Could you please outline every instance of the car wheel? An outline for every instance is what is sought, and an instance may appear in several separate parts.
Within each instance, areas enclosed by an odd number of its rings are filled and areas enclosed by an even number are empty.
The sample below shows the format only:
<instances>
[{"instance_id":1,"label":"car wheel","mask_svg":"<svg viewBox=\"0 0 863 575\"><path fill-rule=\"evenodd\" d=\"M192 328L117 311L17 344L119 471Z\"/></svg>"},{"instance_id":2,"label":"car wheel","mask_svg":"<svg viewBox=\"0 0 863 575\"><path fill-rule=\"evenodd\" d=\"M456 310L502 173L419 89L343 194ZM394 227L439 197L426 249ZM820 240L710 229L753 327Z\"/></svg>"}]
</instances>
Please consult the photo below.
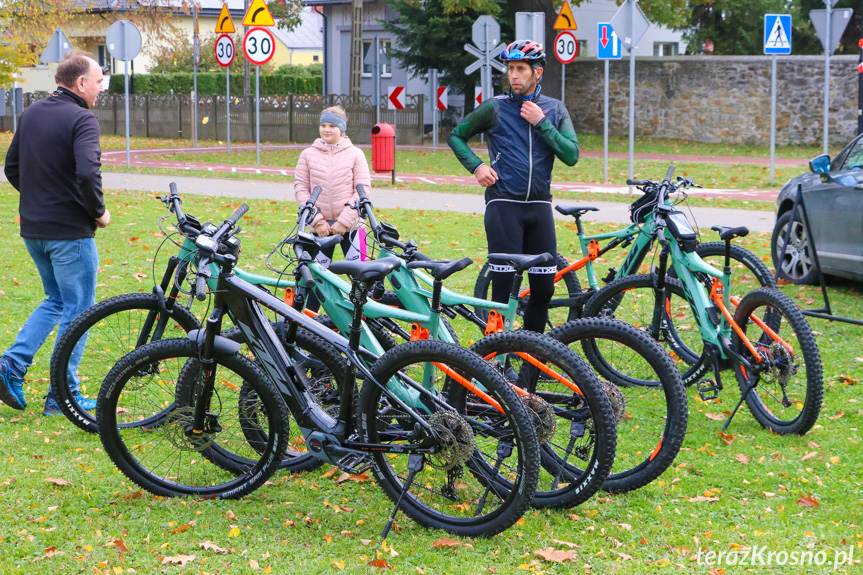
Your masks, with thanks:
<instances>
[{"instance_id":1,"label":"car wheel","mask_svg":"<svg viewBox=\"0 0 863 575\"><path fill-rule=\"evenodd\" d=\"M804 223L797 217L791 220L791 212L787 212L779 217L772 233L771 250L774 268L779 272L779 277L793 284L813 284L816 280L816 269L812 257ZM785 237L790 224L790 233L787 247L785 247ZM785 254L779 262L784 246Z\"/></svg>"}]
</instances>

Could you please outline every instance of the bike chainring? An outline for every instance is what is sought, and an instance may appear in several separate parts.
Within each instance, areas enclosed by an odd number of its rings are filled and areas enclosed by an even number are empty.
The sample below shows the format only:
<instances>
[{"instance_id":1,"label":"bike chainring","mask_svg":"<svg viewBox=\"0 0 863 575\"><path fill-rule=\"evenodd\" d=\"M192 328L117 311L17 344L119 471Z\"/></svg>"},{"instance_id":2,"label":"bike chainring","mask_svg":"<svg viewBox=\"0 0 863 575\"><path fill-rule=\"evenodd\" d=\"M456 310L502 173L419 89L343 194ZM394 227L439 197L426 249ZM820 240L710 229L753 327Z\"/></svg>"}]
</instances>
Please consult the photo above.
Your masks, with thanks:
<instances>
[{"instance_id":1,"label":"bike chainring","mask_svg":"<svg viewBox=\"0 0 863 575\"><path fill-rule=\"evenodd\" d=\"M535 425L538 440L540 444L546 444L553 438L557 428L557 418L554 412L553 406L537 395L531 394L519 396L531 417Z\"/></svg>"},{"instance_id":2,"label":"bike chainring","mask_svg":"<svg viewBox=\"0 0 863 575\"><path fill-rule=\"evenodd\" d=\"M601 384L611 404L616 424L620 424L625 417L627 404L625 395L618 386L611 382L601 379Z\"/></svg>"},{"instance_id":3,"label":"bike chainring","mask_svg":"<svg viewBox=\"0 0 863 575\"><path fill-rule=\"evenodd\" d=\"M429 464L440 469L449 470L460 467L470 459L476 448L473 431L469 424L461 416L451 411L439 411L426 418L438 442L438 448L436 452L427 456Z\"/></svg>"}]
</instances>

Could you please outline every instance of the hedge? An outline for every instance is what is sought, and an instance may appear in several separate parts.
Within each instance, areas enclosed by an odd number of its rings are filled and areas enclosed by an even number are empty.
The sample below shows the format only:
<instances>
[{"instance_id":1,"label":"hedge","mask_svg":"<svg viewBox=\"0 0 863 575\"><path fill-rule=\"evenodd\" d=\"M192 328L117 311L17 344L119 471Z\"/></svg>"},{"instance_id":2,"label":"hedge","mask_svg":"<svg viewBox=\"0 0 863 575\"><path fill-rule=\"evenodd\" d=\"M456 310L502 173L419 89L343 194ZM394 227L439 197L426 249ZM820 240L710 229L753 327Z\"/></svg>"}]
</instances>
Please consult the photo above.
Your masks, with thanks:
<instances>
[{"instance_id":1,"label":"hedge","mask_svg":"<svg viewBox=\"0 0 863 575\"><path fill-rule=\"evenodd\" d=\"M294 76L271 74L273 75L262 75L260 79L260 92L261 96L295 94L320 94L323 90L323 81L321 76ZM167 94L192 93L194 82L192 73L176 73L172 74L135 74L133 94ZM197 78L199 94L220 94L225 92L226 77L224 73L199 73ZM124 94L124 75L115 73L110 79L109 94ZM243 76L239 74L231 74L231 95L243 95ZM254 87L254 76L251 83Z\"/></svg>"}]
</instances>

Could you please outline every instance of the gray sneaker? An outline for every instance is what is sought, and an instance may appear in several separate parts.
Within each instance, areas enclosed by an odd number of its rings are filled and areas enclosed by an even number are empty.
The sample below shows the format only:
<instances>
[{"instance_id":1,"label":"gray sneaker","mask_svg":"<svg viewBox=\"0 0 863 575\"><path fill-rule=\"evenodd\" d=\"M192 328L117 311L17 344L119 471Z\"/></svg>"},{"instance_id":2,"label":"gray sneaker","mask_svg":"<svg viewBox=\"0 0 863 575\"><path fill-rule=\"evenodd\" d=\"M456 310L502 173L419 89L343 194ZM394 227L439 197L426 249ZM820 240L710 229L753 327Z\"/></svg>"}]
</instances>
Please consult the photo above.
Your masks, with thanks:
<instances>
[{"instance_id":1,"label":"gray sneaker","mask_svg":"<svg viewBox=\"0 0 863 575\"><path fill-rule=\"evenodd\" d=\"M4 356L0 360L0 399L9 406L18 410L23 410L26 406L26 400L24 399L23 388L24 378L16 373L12 366L12 361Z\"/></svg>"}]
</instances>

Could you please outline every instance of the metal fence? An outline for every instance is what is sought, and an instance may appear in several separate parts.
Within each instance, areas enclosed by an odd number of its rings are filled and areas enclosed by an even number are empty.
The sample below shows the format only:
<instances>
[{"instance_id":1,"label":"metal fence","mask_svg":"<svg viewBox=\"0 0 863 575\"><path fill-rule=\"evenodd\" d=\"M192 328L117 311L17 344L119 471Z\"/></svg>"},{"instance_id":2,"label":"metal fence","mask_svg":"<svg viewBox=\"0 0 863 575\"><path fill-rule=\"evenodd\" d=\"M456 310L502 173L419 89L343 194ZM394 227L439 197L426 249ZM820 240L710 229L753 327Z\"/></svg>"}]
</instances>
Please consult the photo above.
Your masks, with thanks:
<instances>
[{"instance_id":1,"label":"metal fence","mask_svg":"<svg viewBox=\"0 0 863 575\"><path fill-rule=\"evenodd\" d=\"M319 136L318 129L321 110L337 104L346 110L348 118L348 134L354 144L369 144L371 139L370 131L376 120L376 112L371 96L356 97L337 95L288 95L260 97L260 114L260 141L265 142L310 142ZM130 136L192 139L192 101L189 95L131 95L129 103ZM403 144L423 144L423 95L406 96L406 109L397 111L387 110L385 98L380 101L380 121L396 124L398 141ZM201 96L198 103L198 139L226 140L227 113L225 95ZM232 142L250 142L255 140L255 96L241 97L232 96L230 102L230 129ZM125 135L125 112L124 95L102 93L92 111L99 121L102 134ZM13 121L7 104L7 115L0 117L0 130L12 131ZM48 93L28 93L23 96L25 108L38 99L47 97Z\"/></svg>"}]
</instances>

